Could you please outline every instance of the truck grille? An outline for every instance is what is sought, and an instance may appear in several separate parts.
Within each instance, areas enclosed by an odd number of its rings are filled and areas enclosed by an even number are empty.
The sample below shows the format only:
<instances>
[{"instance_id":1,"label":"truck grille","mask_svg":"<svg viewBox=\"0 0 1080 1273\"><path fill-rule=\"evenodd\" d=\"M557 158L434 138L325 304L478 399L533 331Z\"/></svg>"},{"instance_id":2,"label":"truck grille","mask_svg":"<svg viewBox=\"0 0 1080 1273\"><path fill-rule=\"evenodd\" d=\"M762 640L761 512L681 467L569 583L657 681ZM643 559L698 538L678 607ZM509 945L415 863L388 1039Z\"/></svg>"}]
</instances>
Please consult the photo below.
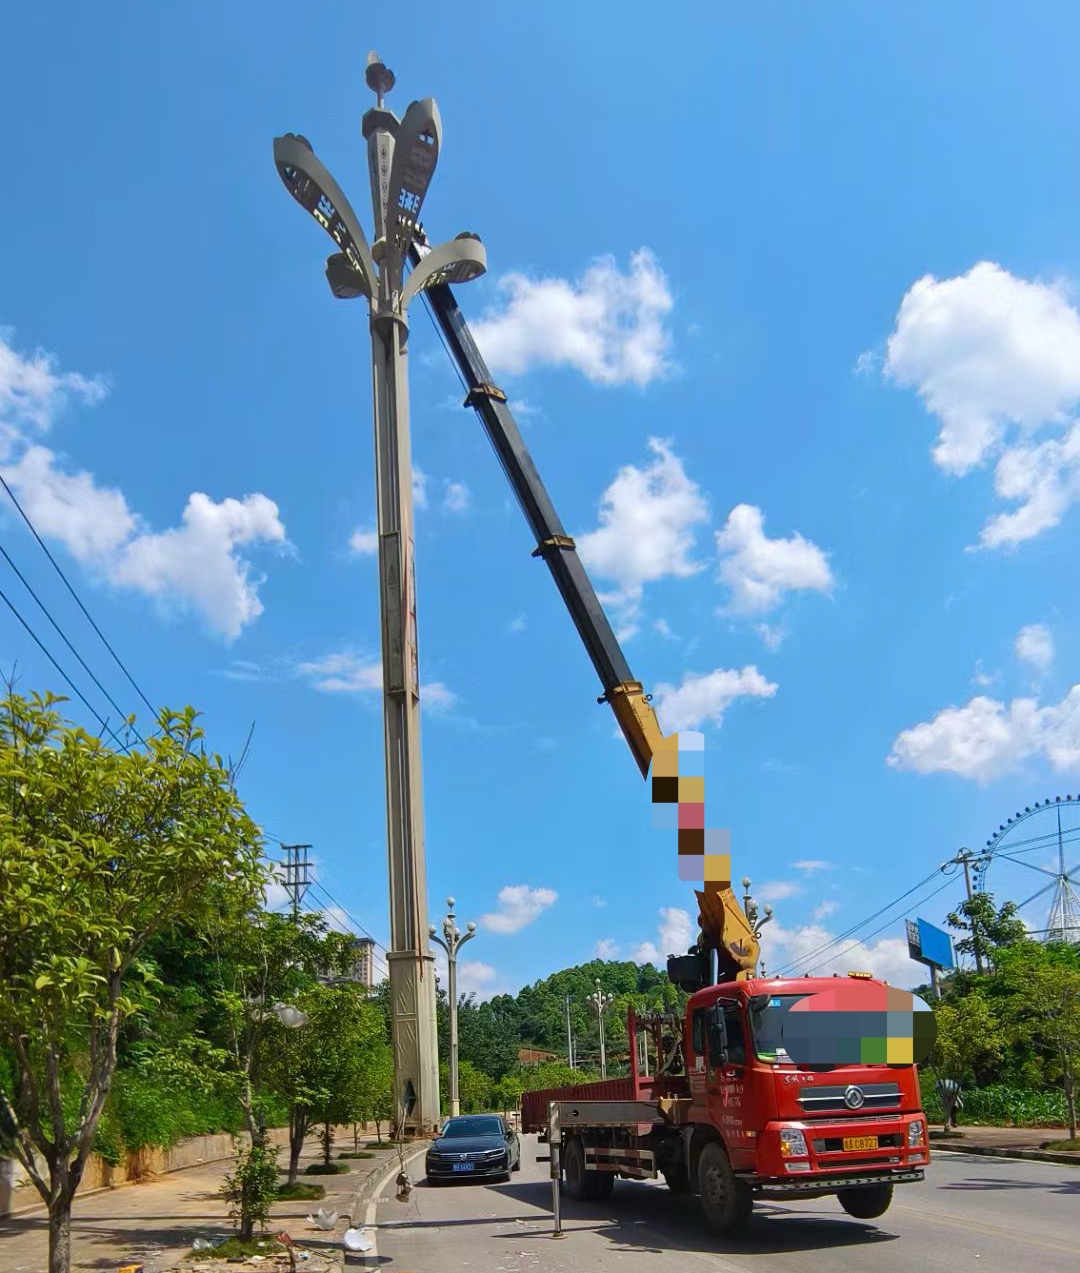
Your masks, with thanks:
<instances>
[{"instance_id":1,"label":"truck grille","mask_svg":"<svg viewBox=\"0 0 1080 1273\"><path fill-rule=\"evenodd\" d=\"M799 1102L808 1115L833 1111L844 1111L856 1115L864 1110L872 1111L901 1105L900 1085L894 1083L838 1086L805 1087L800 1091ZM859 1088L863 1095L863 1104L855 1107L850 1106L845 1099L846 1094L852 1086Z\"/></svg>"}]
</instances>

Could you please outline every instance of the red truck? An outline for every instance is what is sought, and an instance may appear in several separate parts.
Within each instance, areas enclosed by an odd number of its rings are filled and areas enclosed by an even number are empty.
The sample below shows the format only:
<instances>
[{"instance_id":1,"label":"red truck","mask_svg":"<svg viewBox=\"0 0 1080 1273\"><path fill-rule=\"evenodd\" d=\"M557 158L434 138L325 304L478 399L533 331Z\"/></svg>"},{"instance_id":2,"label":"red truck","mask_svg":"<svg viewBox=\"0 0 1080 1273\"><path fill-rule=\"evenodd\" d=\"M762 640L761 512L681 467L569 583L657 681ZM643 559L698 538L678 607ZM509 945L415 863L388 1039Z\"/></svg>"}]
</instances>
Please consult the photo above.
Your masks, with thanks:
<instances>
[{"instance_id":1,"label":"red truck","mask_svg":"<svg viewBox=\"0 0 1080 1273\"><path fill-rule=\"evenodd\" d=\"M785 1054L780 1035L785 1014L801 999L837 987L835 978L746 978L703 987L691 996L684 1021L670 1016L629 1017L631 1072L627 1078L527 1093L522 1097L522 1130L557 1144L564 1191L576 1199L593 1200L609 1197L616 1178L654 1179L661 1175L674 1192L699 1194L706 1219L720 1231L735 1233L748 1224L755 1199L795 1199L835 1194L848 1215L873 1220L889 1209L895 1184L920 1181L929 1158L927 1128L915 1065L798 1066ZM662 1062L656 1075L639 1073L637 1036L643 1029L652 1033Z\"/></svg>"}]
</instances>

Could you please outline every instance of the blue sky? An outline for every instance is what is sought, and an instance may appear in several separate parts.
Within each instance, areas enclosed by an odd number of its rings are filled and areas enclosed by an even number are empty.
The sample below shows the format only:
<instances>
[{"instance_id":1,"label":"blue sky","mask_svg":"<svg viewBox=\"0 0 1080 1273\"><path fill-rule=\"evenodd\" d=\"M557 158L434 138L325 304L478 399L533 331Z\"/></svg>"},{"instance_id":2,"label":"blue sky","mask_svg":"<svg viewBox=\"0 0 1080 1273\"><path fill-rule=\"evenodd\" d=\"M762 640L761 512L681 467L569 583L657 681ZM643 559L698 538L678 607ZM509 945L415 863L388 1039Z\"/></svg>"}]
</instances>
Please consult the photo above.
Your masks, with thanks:
<instances>
[{"instance_id":1,"label":"blue sky","mask_svg":"<svg viewBox=\"0 0 1080 1273\"><path fill-rule=\"evenodd\" d=\"M1071 4L957 4L681 5L658 42L653 7L550 4L527 8L490 3L380 9L377 23L357 4L22 5L5 16L5 192L0 204L0 468L139 683L155 702L198 705L217 748L236 756L256 722L241 792L271 838L312 843L322 886L381 942L387 937L377 598L367 333L360 308L332 301L321 272L328 245L281 189L270 154L274 134L302 131L371 225L360 126L365 52L376 46L399 77L390 105L436 96L445 140L423 219L436 240L474 229L486 242L490 273L458 296L519 413L527 441L668 728L702 728L710 740L708 819L732 829L736 865L776 907L766 961L869 968L895 981L919 981L902 942L905 905L937 922L961 894L959 876L940 877L860 931L865 947L827 944L1035 799L1080 787L1076 542L1080 518L1080 180L1073 58L1080 18ZM662 956L684 940L692 902L667 839L651 830L647 791L597 694L594 675L444 354L418 305L411 339L414 460L422 493L417 540L429 883L433 918L449 890L481 928L463 981L486 995L602 952ZM115 698L139 704L9 506L2 509L2 542ZM29 687L58 687L55 675L11 614L0 616L0 654ZM100 697L8 571L3 588L103 712ZM1031 874L999 868L992 886L1034 892Z\"/></svg>"}]
</instances>

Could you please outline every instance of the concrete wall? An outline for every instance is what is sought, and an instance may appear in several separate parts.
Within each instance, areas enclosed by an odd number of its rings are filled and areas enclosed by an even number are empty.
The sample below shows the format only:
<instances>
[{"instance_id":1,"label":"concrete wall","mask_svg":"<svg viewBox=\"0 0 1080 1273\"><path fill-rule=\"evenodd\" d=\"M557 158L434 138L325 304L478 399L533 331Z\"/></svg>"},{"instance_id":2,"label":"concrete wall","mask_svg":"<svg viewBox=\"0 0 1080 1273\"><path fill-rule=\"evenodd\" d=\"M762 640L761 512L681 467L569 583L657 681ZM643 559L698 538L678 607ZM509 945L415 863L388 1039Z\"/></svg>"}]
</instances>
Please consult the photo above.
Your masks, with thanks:
<instances>
[{"instance_id":1,"label":"concrete wall","mask_svg":"<svg viewBox=\"0 0 1080 1273\"><path fill-rule=\"evenodd\" d=\"M165 1149L153 1147L127 1153L126 1158L114 1167L92 1154L88 1160L79 1192L83 1193L102 1188L111 1188L140 1182L164 1174L209 1162L224 1160L234 1156L234 1138L229 1134L195 1136ZM0 1158L0 1217L41 1204L40 1197L21 1165L13 1160ZM288 1128L270 1129L268 1134L271 1142L285 1147L288 1143ZM345 1145L343 1128L337 1138L338 1150ZM238 1137L246 1145L249 1138L246 1132Z\"/></svg>"}]
</instances>

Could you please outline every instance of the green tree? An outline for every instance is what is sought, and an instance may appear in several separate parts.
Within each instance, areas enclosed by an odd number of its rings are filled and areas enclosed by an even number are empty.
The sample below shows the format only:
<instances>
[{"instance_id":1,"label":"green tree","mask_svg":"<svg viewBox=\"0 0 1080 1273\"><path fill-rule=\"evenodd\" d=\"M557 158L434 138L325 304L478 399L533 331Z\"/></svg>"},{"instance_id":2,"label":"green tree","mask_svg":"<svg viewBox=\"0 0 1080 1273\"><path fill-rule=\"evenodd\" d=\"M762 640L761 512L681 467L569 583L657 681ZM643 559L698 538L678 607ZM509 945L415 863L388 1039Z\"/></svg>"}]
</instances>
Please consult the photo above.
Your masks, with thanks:
<instances>
[{"instance_id":1,"label":"green tree","mask_svg":"<svg viewBox=\"0 0 1080 1273\"><path fill-rule=\"evenodd\" d=\"M1007 900L1000 908L996 907L993 896L985 892L977 892L960 904L956 911L948 914L946 922L952 929L969 934L956 942L956 953L975 957L977 963L984 962L993 968L1000 951L1025 940L1027 936L1026 927L1018 917L1016 903Z\"/></svg>"},{"instance_id":2,"label":"green tree","mask_svg":"<svg viewBox=\"0 0 1080 1273\"><path fill-rule=\"evenodd\" d=\"M1000 1057L1002 1046L999 1024L987 999L976 990L962 997L941 1000L934 1007L937 1029L937 1037L931 1059L931 1066L936 1077L959 1085L969 1081L973 1069L979 1062ZM955 1093L946 1089L942 1095L946 1129L951 1123L955 1106Z\"/></svg>"},{"instance_id":3,"label":"green tree","mask_svg":"<svg viewBox=\"0 0 1080 1273\"><path fill-rule=\"evenodd\" d=\"M0 1033L13 1061L11 1079L0 1079L0 1101L13 1151L49 1209L49 1273L66 1273L70 1266L70 1212L112 1083L122 1022L152 1002L154 977L141 958L153 935L182 920L201 926L217 906L248 906L264 878L259 833L236 796L229 771L219 757L206 754L195 711L163 712L145 748L113 749L62 717L57 696L21 696L10 689L0 706L0 980Z\"/></svg>"},{"instance_id":4,"label":"green tree","mask_svg":"<svg viewBox=\"0 0 1080 1273\"><path fill-rule=\"evenodd\" d=\"M1044 1058L1046 1077L1061 1084L1065 1097L1070 1137L1077 1138L1077 1089L1080 1082L1080 949L1064 943L1045 945L1029 942L1003 961L1001 977L1005 987L1012 990L1005 1007L1005 1024L1010 1039L1033 1045Z\"/></svg>"}]
</instances>

